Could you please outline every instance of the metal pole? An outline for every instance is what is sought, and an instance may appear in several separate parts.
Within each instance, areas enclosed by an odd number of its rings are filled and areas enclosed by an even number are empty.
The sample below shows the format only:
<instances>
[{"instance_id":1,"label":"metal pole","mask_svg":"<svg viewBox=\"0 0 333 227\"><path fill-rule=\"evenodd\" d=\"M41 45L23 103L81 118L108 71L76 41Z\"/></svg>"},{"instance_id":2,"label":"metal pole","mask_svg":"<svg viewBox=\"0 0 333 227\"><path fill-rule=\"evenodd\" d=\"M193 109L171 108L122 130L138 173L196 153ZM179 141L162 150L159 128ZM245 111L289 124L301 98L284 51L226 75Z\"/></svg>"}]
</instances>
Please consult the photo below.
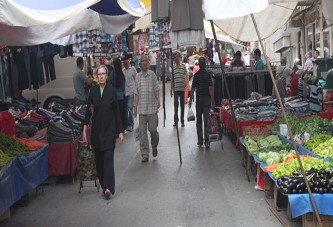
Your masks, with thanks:
<instances>
[{"instance_id":1,"label":"metal pole","mask_svg":"<svg viewBox=\"0 0 333 227\"><path fill-rule=\"evenodd\" d=\"M323 14L322 5L322 1L319 1L319 20L320 36L320 52L322 53L320 53L323 58L326 58L325 53L324 44L323 27ZM316 49L316 47L313 48Z\"/></svg>"},{"instance_id":2,"label":"metal pole","mask_svg":"<svg viewBox=\"0 0 333 227\"><path fill-rule=\"evenodd\" d=\"M293 145L294 150L295 150L298 162L307 188L309 195L313 208L315 214L319 224L322 227L321 219L320 218L315 201L314 200L306 175L303 167L296 144L294 140L294 137L291 131L290 125L286 115L280 95L277 88L269 61L266 52L265 48L258 29L256 21L253 14L251 14L252 20L261 46L263 50L263 52L271 78L273 83L273 87L275 90L280 107L282 111L282 114L286 123L288 127L288 132Z\"/></svg>"},{"instance_id":3,"label":"metal pole","mask_svg":"<svg viewBox=\"0 0 333 227\"><path fill-rule=\"evenodd\" d=\"M211 25L214 37L215 43L215 50L217 51L220 62L220 65L222 73L222 89L223 91L223 87L225 87L225 88L227 95L232 115L237 140L239 141L240 137L238 131L238 127L234 111L233 105L232 105L230 93L227 80L226 77L224 68L224 64L222 62L221 53L220 55L219 47L217 44L218 42L215 30L214 24L212 20L210 20ZM225 86L224 86L223 85L223 81L224 83Z\"/></svg>"},{"instance_id":4,"label":"metal pole","mask_svg":"<svg viewBox=\"0 0 333 227\"><path fill-rule=\"evenodd\" d=\"M174 72L173 63L172 48L170 48L171 65L171 69L172 69L171 73L173 85L173 91L174 97L172 98L175 98L175 87ZM177 136L178 144L179 152L180 164L182 164L182 156L180 144L179 131L178 127L178 123L176 122L175 121L176 125Z\"/></svg>"},{"instance_id":5,"label":"metal pole","mask_svg":"<svg viewBox=\"0 0 333 227\"><path fill-rule=\"evenodd\" d=\"M163 106L163 126L165 127L166 116L165 99L166 92L165 91L165 61L163 47L163 32L161 31L162 29L160 30L159 39L159 45L160 51L159 53L160 57L159 61L161 68L161 74L162 86ZM159 22L159 24L161 27L161 23L163 22ZM159 28L160 29L160 26Z\"/></svg>"}]
</instances>

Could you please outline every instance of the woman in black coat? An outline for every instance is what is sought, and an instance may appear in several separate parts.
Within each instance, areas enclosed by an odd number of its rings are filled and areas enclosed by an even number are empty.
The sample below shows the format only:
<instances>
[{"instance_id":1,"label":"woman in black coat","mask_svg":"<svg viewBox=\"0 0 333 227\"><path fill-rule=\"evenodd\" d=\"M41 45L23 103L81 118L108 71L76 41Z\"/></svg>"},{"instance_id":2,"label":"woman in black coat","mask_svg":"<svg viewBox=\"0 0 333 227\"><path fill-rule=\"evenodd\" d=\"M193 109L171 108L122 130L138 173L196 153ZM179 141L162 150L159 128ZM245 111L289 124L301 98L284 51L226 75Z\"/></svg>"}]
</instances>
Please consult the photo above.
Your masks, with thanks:
<instances>
[{"instance_id":1,"label":"woman in black coat","mask_svg":"<svg viewBox=\"0 0 333 227\"><path fill-rule=\"evenodd\" d=\"M85 119L83 133L83 140L87 142L87 126L89 123L92 115L92 123L91 142L95 152L95 157L97 174L106 199L109 199L115 192L114 156L116 134L119 130L119 142L122 143L124 138L119 108L116 97L116 92L114 88L107 84L108 71L106 65L100 65L97 69L98 85L91 88L88 100L87 99L88 104Z\"/></svg>"}]
</instances>

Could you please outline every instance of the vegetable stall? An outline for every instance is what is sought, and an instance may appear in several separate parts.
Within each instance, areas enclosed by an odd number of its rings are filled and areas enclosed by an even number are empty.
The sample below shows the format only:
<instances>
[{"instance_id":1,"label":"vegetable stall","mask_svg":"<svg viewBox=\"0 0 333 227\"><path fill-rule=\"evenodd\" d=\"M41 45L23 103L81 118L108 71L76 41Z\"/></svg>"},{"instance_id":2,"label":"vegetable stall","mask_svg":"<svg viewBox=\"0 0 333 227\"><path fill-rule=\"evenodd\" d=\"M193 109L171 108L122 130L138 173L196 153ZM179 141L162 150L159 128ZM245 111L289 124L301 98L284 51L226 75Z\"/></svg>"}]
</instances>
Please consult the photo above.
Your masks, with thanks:
<instances>
[{"instance_id":1,"label":"vegetable stall","mask_svg":"<svg viewBox=\"0 0 333 227\"><path fill-rule=\"evenodd\" d=\"M291 145L291 141L274 130L281 123L278 119L272 127L272 135L266 135L263 137L245 135L241 140L242 148L245 149L254 160L259 169L258 177L262 176L265 182L261 182L266 195L268 197L272 196L277 210L281 209L281 202L277 201L280 197L287 198L288 204L284 203L282 206L289 207L291 213L290 217L293 221L298 217L302 216L303 221L308 221L307 213L314 212L311 203L304 179L300 171L300 167L294 151ZM333 201L333 163L331 158L333 154L332 148L333 139L332 135L317 132L323 132L322 129L332 126L332 122L324 119L319 119L315 117L314 119L299 118L299 120L291 121L291 127L297 130L299 139L297 146L309 185L318 209L319 214L323 217L330 217L333 213L333 208L331 205ZM308 132L303 130L312 124L306 125L304 122L312 122L317 122L316 127L312 127L312 136L305 141L303 135ZM260 178L257 182L260 183Z\"/></svg>"}]
</instances>

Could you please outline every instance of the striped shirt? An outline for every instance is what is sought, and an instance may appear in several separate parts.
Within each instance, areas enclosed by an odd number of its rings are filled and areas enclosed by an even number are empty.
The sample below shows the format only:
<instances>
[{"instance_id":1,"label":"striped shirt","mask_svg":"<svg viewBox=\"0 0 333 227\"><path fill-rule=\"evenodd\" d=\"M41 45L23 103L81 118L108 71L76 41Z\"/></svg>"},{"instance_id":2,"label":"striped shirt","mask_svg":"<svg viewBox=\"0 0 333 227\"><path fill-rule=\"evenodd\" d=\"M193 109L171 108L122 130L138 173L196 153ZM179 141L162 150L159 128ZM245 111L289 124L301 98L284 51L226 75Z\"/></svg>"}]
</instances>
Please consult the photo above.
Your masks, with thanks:
<instances>
[{"instance_id":1,"label":"striped shirt","mask_svg":"<svg viewBox=\"0 0 333 227\"><path fill-rule=\"evenodd\" d=\"M187 71L184 65L182 64L178 65L180 66L175 65L174 68L174 79L175 91L184 91L185 89L185 76L187 75Z\"/></svg>"},{"instance_id":2,"label":"striped shirt","mask_svg":"<svg viewBox=\"0 0 333 227\"><path fill-rule=\"evenodd\" d=\"M196 97L210 97L209 88L209 87L213 86L211 76L205 69L201 69L194 75L193 79L192 86L196 91Z\"/></svg>"},{"instance_id":3,"label":"striped shirt","mask_svg":"<svg viewBox=\"0 0 333 227\"><path fill-rule=\"evenodd\" d=\"M157 113L158 110L157 105L157 101L155 96L155 92L159 91L159 86L157 78L154 72L148 69L147 73L141 73L143 72L138 73L135 80L135 85L136 83L134 94L139 96L138 110L138 114L152 114Z\"/></svg>"}]
</instances>

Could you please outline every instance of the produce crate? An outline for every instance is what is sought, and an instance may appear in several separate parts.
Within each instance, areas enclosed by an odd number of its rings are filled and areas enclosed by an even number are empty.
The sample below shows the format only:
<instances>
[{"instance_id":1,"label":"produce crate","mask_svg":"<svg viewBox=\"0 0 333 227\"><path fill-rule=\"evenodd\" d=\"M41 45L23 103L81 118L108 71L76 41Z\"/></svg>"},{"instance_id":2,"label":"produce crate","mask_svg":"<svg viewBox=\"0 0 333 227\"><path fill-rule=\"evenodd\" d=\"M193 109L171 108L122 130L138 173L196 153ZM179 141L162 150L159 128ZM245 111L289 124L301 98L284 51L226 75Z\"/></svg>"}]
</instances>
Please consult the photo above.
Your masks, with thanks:
<instances>
[{"instance_id":1,"label":"produce crate","mask_svg":"<svg viewBox=\"0 0 333 227\"><path fill-rule=\"evenodd\" d=\"M267 172L264 172L264 187L265 197L268 199L273 199L274 195L274 188L276 187L274 182L268 174Z\"/></svg>"},{"instance_id":2,"label":"produce crate","mask_svg":"<svg viewBox=\"0 0 333 227\"><path fill-rule=\"evenodd\" d=\"M282 194L278 189L277 187L274 187L274 195L273 200L275 209L278 211L283 210L287 210L288 201L288 197L287 196Z\"/></svg>"},{"instance_id":3,"label":"produce crate","mask_svg":"<svg viewBox=\"0 0 333 227\"><path fill-rule=\"evenodd\" d=\"M302 227L310 227L319 226L318 222L314 213L307 213L309 214L302 215ZM324 215L320 215L321 222L323 227L333 227L333 216Z\"/></svg>"},{"instance_id":4,"label":"produce crate","mask_svg":"<svg viewBox=\"0 0 333 227\"><path fill-rule=\"evenodd\" d=\"M245 136L249 136L253 139L256 140L264 138L272 134L270 132L268 129L265 125L250 125L252 126L248 126L242 127L243 135Z\"/></svg>"},{"instance_id":5,"label":"produce crate","mask_svg":"<svg viewBox=\"0 0 333 227\"><path fill-rule=\"evenodd\" d=\"M294 218L292 216L291 209L289 201L288 200L287 209L287 216L290 221L295 222L301 222L302 220L302 216L301 216Z\"/></svg>"},{"instance_id":6,"label":"produce crate","mask_svg":"<svg viewBox=\"0 0 333 227\"><path fill-rule=\"evenodd\" d=\"M10 218L11 216L10 208L9 208L1 214L0 215L0 223Z\"/></svg>"}]
</instances>

